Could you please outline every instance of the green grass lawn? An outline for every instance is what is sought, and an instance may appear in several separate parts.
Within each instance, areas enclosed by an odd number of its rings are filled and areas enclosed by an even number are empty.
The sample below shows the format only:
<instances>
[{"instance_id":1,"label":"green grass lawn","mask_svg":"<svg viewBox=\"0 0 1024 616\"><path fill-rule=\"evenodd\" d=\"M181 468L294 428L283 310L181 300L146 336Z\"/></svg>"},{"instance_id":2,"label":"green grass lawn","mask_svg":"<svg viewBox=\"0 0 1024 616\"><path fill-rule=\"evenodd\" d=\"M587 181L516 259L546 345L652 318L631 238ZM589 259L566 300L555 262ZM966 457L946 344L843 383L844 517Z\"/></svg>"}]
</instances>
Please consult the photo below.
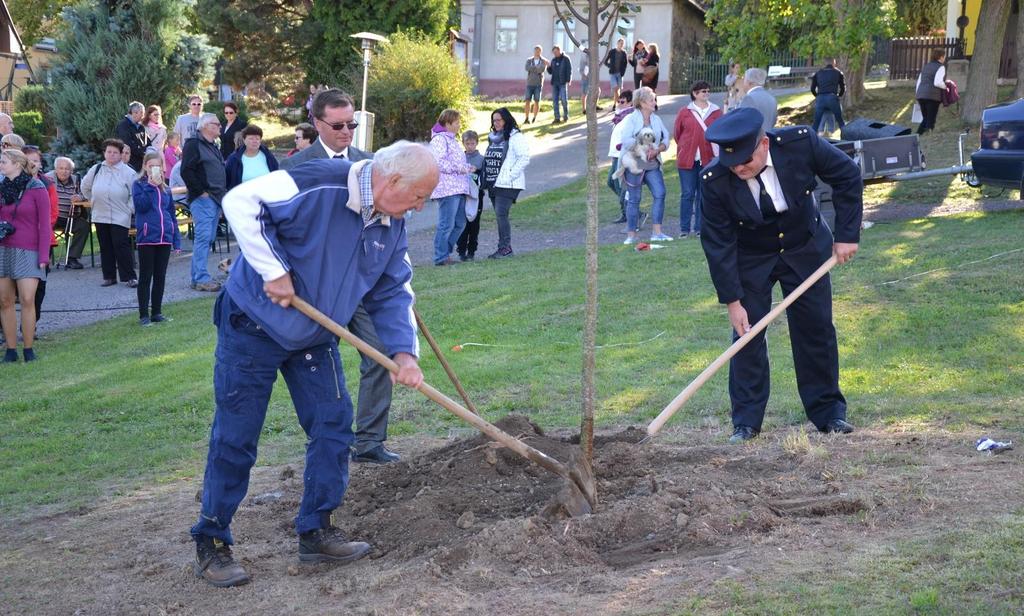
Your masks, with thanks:
<instances>
[{"instance_id":1,"label":"green grass lawn","mask_svg":"<svg viewBox=\"0 0 1024 616\"><path fill-rule=\"evenodd\" d=\"M1024 430L1019 405L1024 396L1024 314L1022 253L1017 251L1022 225L1019 211L879 225L866 232L861 256L834 276L836 318L842 359L842 384L851 404L851 417L859 424L911 426L926 423L955 428L974 424ZM0 368L0 468L0 511L13 514L41 504L64 511L99 495L200 472L212 413L212 352L216 333L210 322L211 298L171 305L172 323L141 330L130 316L52 335L37 345L43 361ZM443 347L464 346L447 356L479 408L491 420L512 411L528 414L547 427L576 425L578 412L583 282L582 249L543 251L507 261L418 269L415 282L421 315ZM601 311L597 377L601 426L648 421L729 344L724 310L717 305L699 244L688 240L651 253L638 253L617 245L601 248ZM784 321L770 328L775 378L767 422L777 425L804 421L795 386ZM304 441L284 387L276 389L261 443L261 464L298 458ZM399 388L392 413L392 434L439 433L463 425L417 393ZM728 399L724 372L711 381L673 420L682 425L727 425ZM455 395L425 344L423 364L429 383ZM350 388L357 378L356 355L344 350Z\"/></svg>"}]
</instances>

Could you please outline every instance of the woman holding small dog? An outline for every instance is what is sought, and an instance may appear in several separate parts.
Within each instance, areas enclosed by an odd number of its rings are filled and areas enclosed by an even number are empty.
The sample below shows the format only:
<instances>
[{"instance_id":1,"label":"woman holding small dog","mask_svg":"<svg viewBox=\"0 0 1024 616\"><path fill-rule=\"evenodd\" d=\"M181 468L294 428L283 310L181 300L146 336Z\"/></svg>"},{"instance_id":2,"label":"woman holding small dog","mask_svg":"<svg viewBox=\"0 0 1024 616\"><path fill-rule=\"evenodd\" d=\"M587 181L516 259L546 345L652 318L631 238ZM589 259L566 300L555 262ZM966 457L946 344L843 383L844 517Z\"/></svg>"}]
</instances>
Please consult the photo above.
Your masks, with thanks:
<instances>
[{"instance_id":1,"label":"woman holding small dog","mask_svg":"<svg viewBox=\"0 0 1024 616\"><path fill-rule=\"evenodd\" d=\"M667 151L671 136L661 120L655 113L655 94L649 87L641 87L633 95L633 104L637 111L625 117L623 121L620 163L625 171L623 177L627 198L626 214L628 235L623 244L637 244L638 215L643 183L647 185L653 198L652 213L653 220L651 241L672 241L672 237L662 233L666 189L661 168L661 153ZM638 168L630 169L626 162L627 156L637 157L638 149L642 155L637 162ZM648 134L651 141L648 145L637 140L647 128L653 135Z\"/></svg>"},{"instance_id":2,"label":"woman holding small dog","mask_svg":"<svg viewBox=\"0 0 1024 616\"><path fill-rule=\"evenodd\" d=\"M709 101L710 85L707 81L695 81L691 87L691 102L678 112L674 125L674 134L677 150L677 167L681 189L680 206L680 238L686 238L691 231L691 216L694 220L692 230L700 237L702 195L699 177L702 167L711 161L717 153L717 147L707 141L704 135L707 128L723 115L721 109Z\"/></svg>"},{"instance_id":3,"label":"woman holding small dog","mask_svg":"<svg viewBox=\"0 0 1024 616\"><path fill-rule=\"evenodd\" d=\"M35 177L35 165L19 150L7 148L0 157L0 237L0 320L6 344L4 363L17 362L17 317L15 305L16 294L23 298L34 298L39 282L46 279L52 229L50 219L50 201L47 189L41 181ZM21 307L21 324L24 360L28 362L36 359L33 349L36 321L35 303L27 300Z\"/></svg>"}]
</instances>

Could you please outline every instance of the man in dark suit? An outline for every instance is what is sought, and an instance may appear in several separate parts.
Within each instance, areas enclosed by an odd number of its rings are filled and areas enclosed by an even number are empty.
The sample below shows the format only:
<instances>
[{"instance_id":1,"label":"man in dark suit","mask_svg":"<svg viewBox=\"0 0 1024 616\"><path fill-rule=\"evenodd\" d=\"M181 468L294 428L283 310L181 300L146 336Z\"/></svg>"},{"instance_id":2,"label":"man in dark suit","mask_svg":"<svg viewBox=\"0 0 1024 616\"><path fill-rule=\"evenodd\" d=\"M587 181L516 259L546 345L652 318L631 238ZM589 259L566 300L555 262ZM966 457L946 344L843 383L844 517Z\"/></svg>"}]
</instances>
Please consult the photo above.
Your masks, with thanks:
<instances>
[{"instance_id":1,"label":"man in dark suit","mask_svg":"<svg viewBox=\"0 0 1024 616\"><path fill-rule=\"evenodd\" d=\"M386 448L387 428L393 387L389 371L367 356L361 355L360 374L361 374L356 417L355 441L352 447L352 461L384 464L400 460L400 456ZM330 89L318 93L313 99L312 112L319 138L309 147L280 161L280 168L288 170L308 160L331 158L344 158L354 162L371 158L372 154L351 146L356 127L354 103L349 95L338 89ZM384 354L388 353L379 340L369 315L360 304L348 326L350 331Z\"/></svg>"},{"instance_id":2,"label":"man in dark suit","mask_svg":"<svg viewBox=\"0 0 1024 616\"><path fill-rule=\"evenodd\" d=\"M129 106L129 113L116 125L116 136L130 148L131 154L128 164L137 172L141 171L143 159L150 141L145 129L140 123L144 116L145 108L141 102L132 102Z\"/></svg>"},{"instance_id":3,"label":"man in dark suit","mask_svg":"<svg viewBox=\"0 0 1024 616\"><path fill-rule=\"evenodd\" d=\"M841 129L845 126L840 99L844 96L846 88L844 74L834 66L834 60L829 60L825 67L813 74L810 90L815 97L815 109L812 127L816 133L819 129L825 113L830 111L835 118L837 127Z\"/></svg>"},{"instance_id":4,"label":"man in dark suit","mask_svg":"<svg viewBox=\"0 0 1024 616\"><path fill-rule=\"evenodd\" d=\"M701 240L720 303L726 304L736 340L771 310L772 289L777 281L788 295L833 254L844 264L857 253L862 213L863 184L858 166L846 155L803 125L764 133L761 129L764 118L756 109L740 107L709 127L705 138L720 146L720 157L702 172L704 211ZM821 432L850 433L854 427L846 422L846 401L838 385L838 348L832 314L830 278L826 275L791 305L787 312L799 393L807 416ZM734 432L729 442L744 442L760 432L770 388L768 354L764 331L731 360L729 384ZM817 176L832 186L835 209L835 237L822 219L813 195Z\"/></svg>"}]
</instances>

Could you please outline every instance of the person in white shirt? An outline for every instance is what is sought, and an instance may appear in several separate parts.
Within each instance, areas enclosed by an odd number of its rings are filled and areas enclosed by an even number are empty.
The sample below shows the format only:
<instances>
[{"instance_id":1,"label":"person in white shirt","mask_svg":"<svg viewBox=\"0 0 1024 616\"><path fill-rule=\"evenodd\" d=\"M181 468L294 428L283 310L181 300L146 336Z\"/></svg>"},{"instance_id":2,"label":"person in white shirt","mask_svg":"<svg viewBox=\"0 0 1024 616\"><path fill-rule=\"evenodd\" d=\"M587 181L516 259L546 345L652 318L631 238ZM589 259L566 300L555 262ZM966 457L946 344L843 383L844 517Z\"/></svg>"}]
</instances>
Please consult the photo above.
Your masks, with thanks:
<instances>
[{"instance_id":1,"label":"person in white shirt","mask_svg":"<svg viewBox=\"0 0 1024 616\"><path fill-rule=\"evenodd\" d=\"M179 134L182 143L197 135L197 128L200 117L202 113L202 98L198 95L190 95L188 99L189 113L181 115L176 120L173 132Z\"/></svg>"}]
</instances>

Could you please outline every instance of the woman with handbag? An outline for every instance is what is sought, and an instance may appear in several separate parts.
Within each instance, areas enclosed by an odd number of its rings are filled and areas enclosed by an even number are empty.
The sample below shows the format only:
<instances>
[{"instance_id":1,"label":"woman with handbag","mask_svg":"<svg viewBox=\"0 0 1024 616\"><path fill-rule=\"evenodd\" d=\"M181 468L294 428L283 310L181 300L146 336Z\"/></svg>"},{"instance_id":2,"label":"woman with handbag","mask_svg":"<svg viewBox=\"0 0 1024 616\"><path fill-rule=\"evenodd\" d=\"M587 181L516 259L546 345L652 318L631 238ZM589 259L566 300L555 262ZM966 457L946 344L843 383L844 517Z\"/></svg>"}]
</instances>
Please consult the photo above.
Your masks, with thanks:
<instances>
[{"instance_id":1,"label":"woman with handbag","mask_svg":"<svg viewBox=\"0 0 1024 616\"><path fill-rule=\"evenodd\" d=\"M710 83L702 80L693 83L691 87L691 102L678 112L674 125L674 135L677 151L677 168L681 190L680 205L680 238L687 238L692 229L700 238L702 204L702 193L699 177L701 169L717 155L717 146L708 142L705 136L706 129L723 115L721 109L709 100L710 94ZM691 228L691 216L694 220Z\"/></svg>"},{"instance_id":2,"label":"woman with handbag","mask_svg":"<svg viewBox=\"0 0 1024 616\"><path fill-rule=\"evenodd\" d=\"M657 44L652 43L647 46L647 55L643 62L643 73L640 85L651 88L655 93L659 80L659 67L660 59L659 50Z\"/></svg>"},{"instance_id":3,"label":"woman with handbag","mask_svg":"<svg viewBox=\"0 0 1024 616\"><path fill-rule=\"evenodd\" d=\"M50 200L46 187L35 176L35 167L20 150L5 149L0 157L0 173L3 177L0 187L0 320L6 344L5 363L17 362L17 315L15 305L16 295L25 298L34 298L39 281L46 278L52 229L50 222ZM33 349L36 321L35 305L33 301L24 301L21 307L21 325L24 361L28 362L36 359Z\"/></svg>"},{"instance_id":4,"label":"woman with handbag","mask_svg":"<svg viewBox=\"0 0 1024 616\"><path fill-rule=\"evenodd\" d=\"M638 39L634 44L633 49L628 58L629 64L633 67L634 91L640 88L645 69L645 61L648 54L644 41Z\"/></svg>"}]
</instances>

